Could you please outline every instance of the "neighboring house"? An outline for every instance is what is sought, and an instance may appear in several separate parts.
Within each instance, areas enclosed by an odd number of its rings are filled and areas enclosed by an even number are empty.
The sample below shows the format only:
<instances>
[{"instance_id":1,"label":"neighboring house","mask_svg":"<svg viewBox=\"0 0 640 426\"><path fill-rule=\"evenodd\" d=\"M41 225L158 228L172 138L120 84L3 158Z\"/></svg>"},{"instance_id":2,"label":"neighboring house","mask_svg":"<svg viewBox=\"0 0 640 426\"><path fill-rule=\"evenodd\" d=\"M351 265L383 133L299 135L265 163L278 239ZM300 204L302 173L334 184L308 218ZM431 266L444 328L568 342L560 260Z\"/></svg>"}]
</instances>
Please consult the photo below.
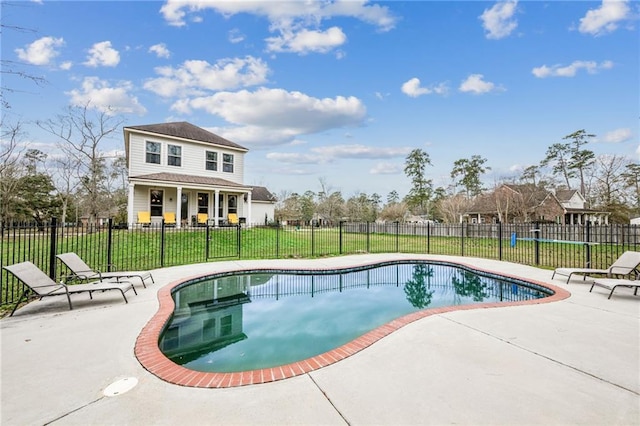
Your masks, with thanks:
<instances>
[{"instance_id":1,"label":"neighboring house","mask_svg":"<svg viewBox=\"0 0 640 426\"><path fill-rule=\"evenodd\" d=\"M552 222L560 224L585 224L589 222L596 224L607 224L609 213L590 209L586 207L587 203L583 196L577 190L557 190L553 192L530 185L503 184L494 191L477 197L462 218L472 223L523 223L539 221L544 222Z\"/></svg>"},{"instance_id":2,"label":"neighboring house","mask_svg":"<svg viewBox=\"0 0 640 426\"><path fill-rule=\"evenodd\" d=\"M127 214L129 223L137 223L138 213L149 213L152 222L160 223L166 213L175 214L177 227L188 225L208 224L212 226L221 226L229 223L229 214L237 216L241 222L251 224L272 221L274 216L275 198L265 187L244 185L245 155L248 149L187 122L166 123L123 127L129 182L129 190Z\"/></svg>"}]
</instances>

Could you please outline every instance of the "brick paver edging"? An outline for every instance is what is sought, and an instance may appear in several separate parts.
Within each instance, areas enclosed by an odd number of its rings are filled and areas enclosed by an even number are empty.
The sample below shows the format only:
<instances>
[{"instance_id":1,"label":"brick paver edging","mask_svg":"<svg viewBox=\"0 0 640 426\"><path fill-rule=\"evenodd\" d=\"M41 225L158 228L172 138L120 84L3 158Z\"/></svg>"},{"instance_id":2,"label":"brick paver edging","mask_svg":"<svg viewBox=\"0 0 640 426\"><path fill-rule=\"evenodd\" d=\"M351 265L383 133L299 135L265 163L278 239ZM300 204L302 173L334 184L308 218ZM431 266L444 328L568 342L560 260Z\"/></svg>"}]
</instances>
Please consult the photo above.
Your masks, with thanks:
<instances>
[{"instance_id":1,"label":"brick paver edging","mask_svg":"<svg viewBox=\"0 0 640 426\"><path fill-rule=\"evenodd\" d=\"M186 281L202 277L203 275L183 279L169 284L158 290L159 309L142 330L136 341L135 348L135 355L144 368L164 381L181 386L204 388L223 388L271 382L301 375L335 363L360 351L400 328L419 319L452 311L550 303L568 298L571 294L560 287L520 277L482 269L459 262L446 262L469 268L473 270L528 282L552 290L554 294L544 298L526 301L485 303L427 309L406 315L368 332L352 341L325 353L300 361L277 367L242 372L224 373L194 371L176 364L164 355L159 348L159 339L164 327L174 310L174 303L171 295L172 289ZM381 262L372 262L372 266ZM234 272L242 272L241 268Z\"/></svg>"}]
</instances>

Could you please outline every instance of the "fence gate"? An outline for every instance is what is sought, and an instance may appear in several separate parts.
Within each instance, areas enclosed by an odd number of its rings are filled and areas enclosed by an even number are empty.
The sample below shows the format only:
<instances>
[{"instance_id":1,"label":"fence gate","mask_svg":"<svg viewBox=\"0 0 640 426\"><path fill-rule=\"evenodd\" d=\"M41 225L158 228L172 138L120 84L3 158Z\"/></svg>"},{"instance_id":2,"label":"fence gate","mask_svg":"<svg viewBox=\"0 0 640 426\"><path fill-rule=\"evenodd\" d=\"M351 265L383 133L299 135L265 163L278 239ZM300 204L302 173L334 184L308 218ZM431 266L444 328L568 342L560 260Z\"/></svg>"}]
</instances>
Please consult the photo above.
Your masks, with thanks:
<instances>
[{"instance_id":1,"label":"fence gate","mask_svg":"<svg viewBox=\"0 0 640 426\"><path fill-rule=\"evenodd\" d=\"M238 257L240 256L240 226L220 227L216 228L211 226L207 226L206 237L207 241L206 248L206 258L209 259L217 258Z\"/></svg>"}]
</instances>

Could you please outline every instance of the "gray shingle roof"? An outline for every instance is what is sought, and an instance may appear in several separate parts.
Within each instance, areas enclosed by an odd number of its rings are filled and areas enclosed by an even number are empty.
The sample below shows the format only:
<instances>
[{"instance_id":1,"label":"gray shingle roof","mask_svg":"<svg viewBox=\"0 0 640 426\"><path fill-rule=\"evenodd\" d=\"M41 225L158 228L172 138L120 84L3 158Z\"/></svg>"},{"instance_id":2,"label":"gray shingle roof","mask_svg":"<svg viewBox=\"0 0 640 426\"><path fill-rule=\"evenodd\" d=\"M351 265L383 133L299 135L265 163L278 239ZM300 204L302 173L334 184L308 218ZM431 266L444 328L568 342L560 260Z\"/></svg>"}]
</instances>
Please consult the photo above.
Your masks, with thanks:
<instances>
[{"instance_id":1,"label":"gray shingle roof","mask_svg":"<svg viewBox=\"0 0 640 426\"><path fill-rule=\"evenodd\" d=\"M147 180L152 181L162 181L179 183L190 184L231 187L245 189L251 188L250 187L223 179L219 178L208 177L187 175L172 173L160 172L162 173L156 173L137 176L131 176L131 179Z\"/></svg>"},{"instance_id":2,"label":"gray shingle roof","mask_svg":"<svg viewBox=\"0 0 640 426\"><path fill-rule=\"evenodd\" d=\"M267 201L274 202L276 201L276 197L265 187L259 186L255 186L253 187L252 196L252 200L259 201Z\"/></svg>"},{"instance_id":3,"label":"gray shingle roof","mask_svg":"<svg viewBox=\"0 0 640 426\"><path fill-rule=\"evenodd\" d=\"M248 151L248 149L192 124L187 122L170 122L168 123L152 124L148 125L128 126L124 127L125 132L128 129L136 130L192 140L206 142L217 145Z\"/></svg>"}]
</instances>

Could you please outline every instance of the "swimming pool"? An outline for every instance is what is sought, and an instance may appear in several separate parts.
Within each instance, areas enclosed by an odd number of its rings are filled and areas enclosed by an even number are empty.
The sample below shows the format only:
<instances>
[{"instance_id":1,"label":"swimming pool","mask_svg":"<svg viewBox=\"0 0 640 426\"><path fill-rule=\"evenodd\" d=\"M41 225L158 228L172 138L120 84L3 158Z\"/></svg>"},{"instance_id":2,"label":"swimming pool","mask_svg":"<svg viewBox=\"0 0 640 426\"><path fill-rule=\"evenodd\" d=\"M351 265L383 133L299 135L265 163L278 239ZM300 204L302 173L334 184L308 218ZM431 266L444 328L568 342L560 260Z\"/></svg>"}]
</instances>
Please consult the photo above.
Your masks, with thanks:
<instances>
[{"instance_id":1,"label":"swimming pool","mask_svg":"<svg viewBox=\"0 0 640 426\"><path fill-rule=\"evenodd\" d=\"M339 270L324 271L258 270L218 274L187 281L175 287L172 292L175 307L172 316L164 327L159 340L160 351L169 359L191 371L221 373L257 371L291 365L329 353L394 320L429 309L468 305L526 301L550 296L554 292L543 286L446 262L394 261Z\"/></svg>"}]
</instances>

